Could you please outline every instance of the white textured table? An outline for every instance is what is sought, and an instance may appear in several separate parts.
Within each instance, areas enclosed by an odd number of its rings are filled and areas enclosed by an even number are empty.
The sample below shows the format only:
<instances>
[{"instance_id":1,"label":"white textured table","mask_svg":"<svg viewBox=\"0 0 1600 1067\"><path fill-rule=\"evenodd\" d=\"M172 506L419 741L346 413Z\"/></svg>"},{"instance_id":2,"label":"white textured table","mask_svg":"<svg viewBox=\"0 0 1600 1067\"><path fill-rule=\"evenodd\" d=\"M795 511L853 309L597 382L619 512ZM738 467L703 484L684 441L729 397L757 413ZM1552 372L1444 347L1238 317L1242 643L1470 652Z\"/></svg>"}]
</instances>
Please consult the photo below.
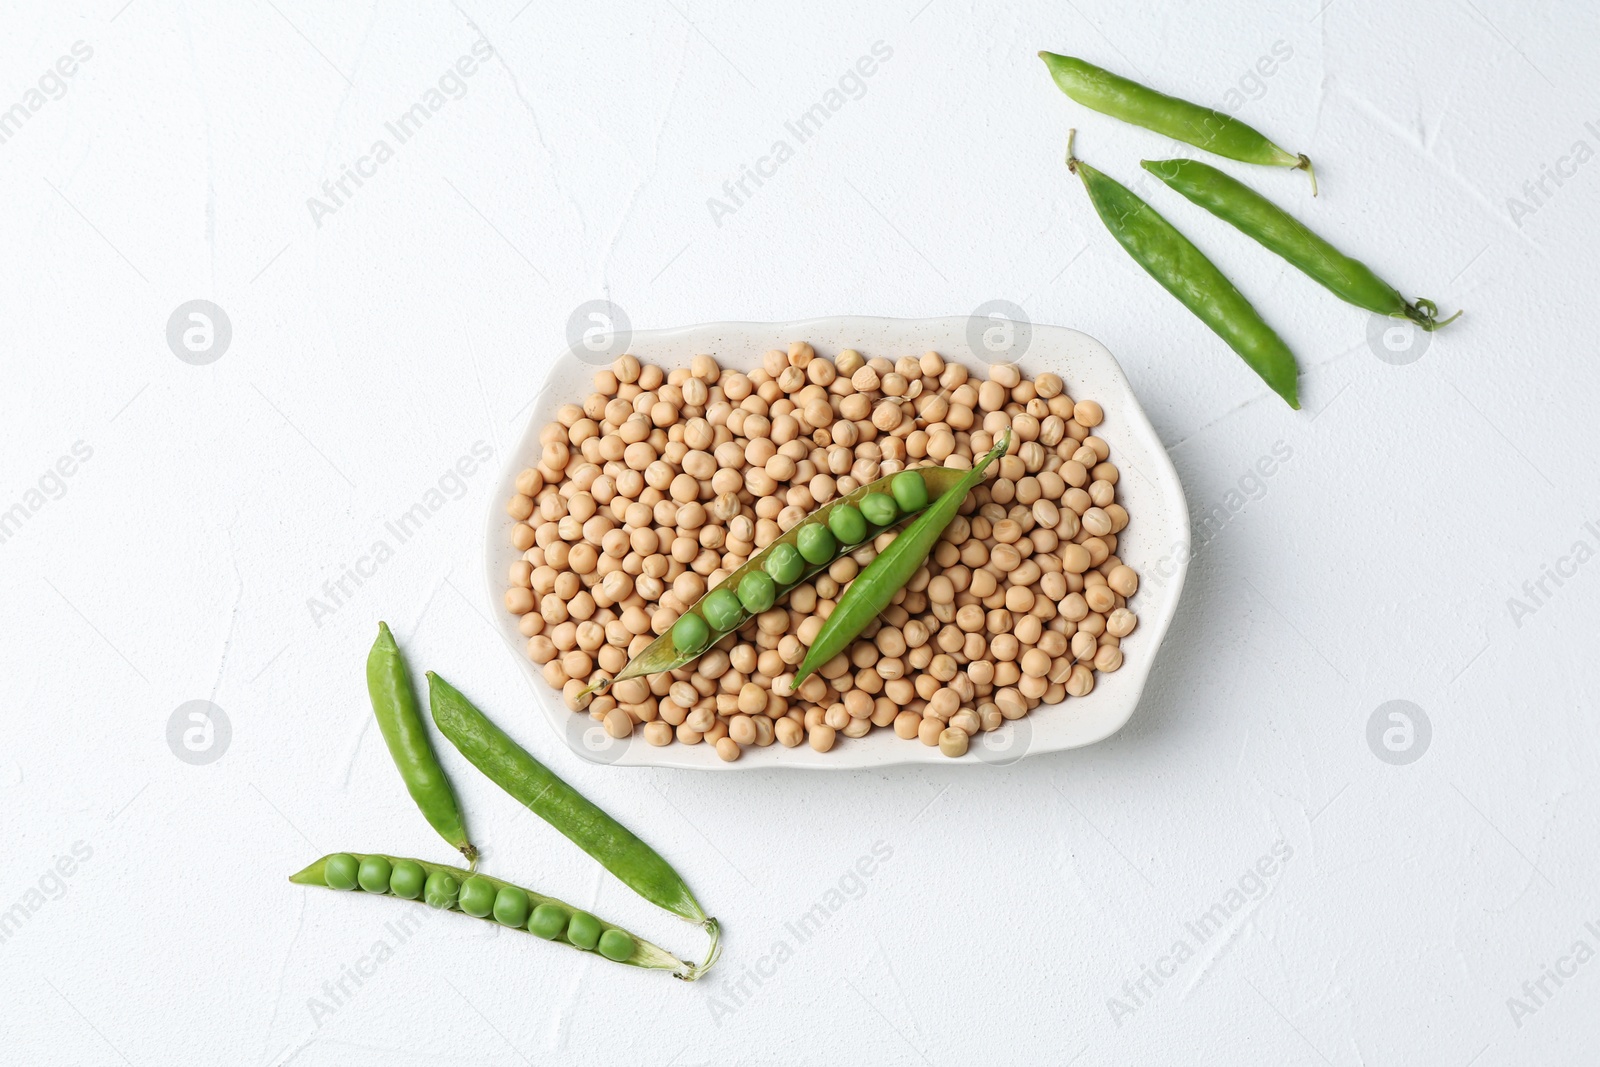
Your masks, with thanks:
<instances>
[{"instance_id":1,"label":"white textured table","mask_svg":"<svg viewBox=\"0 0 1600 1067\"><path fill-rule=\"evenodd\" d=\"M0 39L4 398L0 403L0 636L9 711L0 759L0 982L7 1061L28 1064L819 1063L1583 1064L1599 1040L1595 658L1600 502L1593 443L1600 122L1592 83L1598 19L1591 7L1496 2L1227 4L811 4L785 13L667 0L596 15L553 3L350 5L27 2L8 11ZM609 294L640 329L711 319L963 314L995 298L1098 337L1120 358L1183 475L1197 530L1186 598L1134 722L1105 744L1013 765L816 776L622 771L580 763L528 712L524 680L481 616L480 527L490 481L574 309ZM418 664L461 679L539 755L661 847L730 929L718 980L686 987L447 916L400 928L401 907L288 886L285 874L338 847L446 857L400 787L366 707L360 667L378 616L392 622ZM1163 189L1144 187L1258 302L1301 356L1306 411L1294 415L1114 247L1061 163L1069 123L1084 157L1125 180L1172 145L1069 104L1033 56L1040 47L1076 53L1237 113L1318 162L1324 195L1311 202L1302 175L1234 168L1407 290L1470 312L1426 349L1392 352L1368 319ZM600 910L689 953L701 946L448 754L490 868ZM214 301L232 328L191 350L168 347L169 319L191 300ZM220 707L209 750L181 742L191 700ZM384 525L422 501L430 518L402 543ZM471 478L444 478L460 457L493 455Z\"/></svg>"}]
</instances>

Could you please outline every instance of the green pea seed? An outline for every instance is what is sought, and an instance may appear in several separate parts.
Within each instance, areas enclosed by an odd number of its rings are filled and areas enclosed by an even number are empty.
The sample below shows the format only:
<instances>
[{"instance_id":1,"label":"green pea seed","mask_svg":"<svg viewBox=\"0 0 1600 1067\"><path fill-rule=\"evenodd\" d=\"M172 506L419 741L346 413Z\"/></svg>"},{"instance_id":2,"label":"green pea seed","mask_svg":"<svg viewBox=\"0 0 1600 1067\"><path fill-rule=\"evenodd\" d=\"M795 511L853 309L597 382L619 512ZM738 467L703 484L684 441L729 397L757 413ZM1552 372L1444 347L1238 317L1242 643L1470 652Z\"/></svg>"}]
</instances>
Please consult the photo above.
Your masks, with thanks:
<instances>
[{"instance_id":1,"label":"green pea seed","mask_svg":"<svg viewBox=\"0 0 1600 1067\"><path fill-rule=\"evenodd\" d=\"M382 856L367 856L360 863L357 879L362 889L368 892L383 894L388 892L392 868L389 860Z\"/></svg>"},{"instance_id":2,"label":"green pea seed","mask_svg":"<svg viewBox=\"0 0 1600 1067\"><path fill-rule=\"evenodd\" d=\"M772 607L776 599L777 587L772 577L764 571L754 569L742 579L738 588L738 597L744 609L754 614L766 611Z\"/></svg>"},{"instance_id":3,"label":"green pea seed","mask_svg":"<svg viewBox=\"0 0 1600 1067\"><path fill-rule=\"evenodd\" d=\"M354 890L358 884L359 863L353 855L340 853L332 856L327 860L324 871L325 883L331 888L341 890Z\"/></svg>"},{"instance_id":4,"label":"green pea seed","mask_svg":"<svg viewBox=\"0 0 1600 1067\"><path fill-rule=\"evenodd\" d=\"M671 632L674 646L680 654L698 654L706 647L710 639L710 630L705 619L693 612L687 612L673 625Z\"/></svg>"},{"instance_id":5,"label":"green pea seed","mask_svg":"<svg viewBox=\"0 0 1600 1067\"><path fill-rule=\"evenodd\" d=\"M719 587L708 594L699 606L699 610L714 631L721 632L735 628L743 618L743 611L738 594L732 589L725 587Z\"/></svg>"},{"instance_id":6,"label":"green pea seed","mask_svg":"<svg viewBox=\"0 0 1600 1067\"><path fill-rule=\"evenodd\" d=\"M494 908L497 892L496 887L486 879L478 876L473 876L468 878L461 888L459 898L459 909L469 915L482 918L490 915Z\"/></svg>"},{"instance_id":7,"label":"green pea seed","mask_svg":"<svg viewBox=\"0 0 1600 1067\"><path fill-rule=\"evenodd\" d=\"M413 860L402 859L395 862L389 881L389 889L393 895L406 899L416 899L422 895L427 875L422 866Z\"/></svg>"},{"instance_id":8,"label":"green pea seed","mask_svg":"<svg viewBox=\"0 0 1600 1067\"><path fill-rule=\"evenodd\" d=\"M829 528L819 521L802 526L796 538L796 544L801 556L810 564L819 565L831 562L837 551L837 540Z\"/></svg>"},{"instance_id":9,"label":"green pea seed","mask_svg":"<svg viewBox=\"0 0 1600 1067\"><path fill-rule=\"evenodd\" d=\"M431 907L442 910L454 909L458 901L460 886L457 880L450 874L443 872L434 872L428 876L424 889L424 900Z\"/></svg>"},{"instance_id":10,"label":"green pea seed","mask_svg":"<svg viewBox=\"0 0 1600 1067\"><path fill-rule=\"evenodd\" d=\"M765 570L779 586L788 586L799 580L804 570L805 561L797 549L790 543L779 543L773 547L765 563Z\"/></svg>"},{"instance_id":11,"label":"green pea seed","mask_svg":"<svg viewBox=\"0 0 1600 1067\"><path fill-rule=\"evenodd\" d=\"M602 925L596 917L584 912L575 912L569 921L566 932L568 941L575 946L587 950L595 949L601 937Z\"/></svg>"},{"instance_id":12,"label":"green pea seed","mask_svg":"<svg viewBox=\"0 0 1600 1067\"><path fill-rule=\"evenodd\" d=\"M858 509L849 505L841 505L832 509L829 515L829 527L841 543L848 545L856 544L865 539L867 531L866 520Z\"/></svg>"},{"instance_id":13,"label":"green pea seed","mask_svg":"<svg viewBox=\"0 0 1600 1067\"><path fill-rule=\"evenodd\" d=\"M545 903L535 907L526 925L530 933L547 940L554 940L564 932L569 922L569 915L564 909L557 905Z\"/></svg>"},{"instance_id":14,"label":"green pea seed","mask_svg":"<svg viewBox=\"0 0 1600 1067\"><path fill-rule=\"evenodd\" d=\"M635 948L634 938L620 929L612 928L605 931L600 937L598 943L598 950L600 954L610 960L618 962L624 961L631 957Z\"/></svg>"},{"instance_id":15,"label":"green pea seed","mask_svg":"<svg viewBox=\"0 0 1600 1067\"><path fill-rule=\"evenodd\" d=\"M864 497L859 504L862 515L871 523L878 526L886 526L895 522L899 516L899 508L893 497L889 494L875 492Z\"/></svg>"},{"instance_id":16,"label":"green pea seed","mask_svg":"<svg viewBox=\"0 0 1600 1067\"><path fill-rule=\"evenodd\" d=\"M903 471L896 475L891 483L891 493L901 510L908 513L918 511L927 506L929 498L926 484L921 474L916 471Z\"/></svg>"},{"instance_id":17,"label":"green pea seed","mask_svg":"<svg viewBox=\"0 0 1600 1067\"><path fill-rule=\"evenodd\" d=\"M506 886L499 890L494 900L493 913L495 920L503 925L516 928L523 926L530 917L531 903L527 891L515 886Z\"/></svg>"}]
</instances>

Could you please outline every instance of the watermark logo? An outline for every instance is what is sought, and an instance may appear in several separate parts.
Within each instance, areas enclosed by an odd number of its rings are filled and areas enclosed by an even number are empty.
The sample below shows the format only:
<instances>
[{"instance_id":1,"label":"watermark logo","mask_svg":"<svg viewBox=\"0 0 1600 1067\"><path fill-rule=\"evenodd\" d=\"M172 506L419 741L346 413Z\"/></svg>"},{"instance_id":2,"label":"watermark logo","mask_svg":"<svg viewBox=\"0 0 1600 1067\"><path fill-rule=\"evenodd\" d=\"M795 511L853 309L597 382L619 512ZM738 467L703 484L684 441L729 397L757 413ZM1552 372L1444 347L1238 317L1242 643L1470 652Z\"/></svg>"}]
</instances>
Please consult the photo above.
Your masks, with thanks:
<instances>
[{"instance_id":1,"label":"watermark logo","mask_svg":"<svg viewBox=\"0 0 1600 1067\"><path fill-rule=\"evenodd\" d=\"M1580 536L1572 544L1566 554L1558 557L1550 564L1542 564L1538 575L1525 581L1521 588L1522 597L1512 596L1507 599L1507 611L1516 628L1520 629L1525 618L1536 613L1556 596L1568 580L1577 577L1580 568L1596 555L1596 545L1600 545L1600 525L1593 521L1584 523Z\"/></svg>"},{"instance_id":2,"label":"watermark logo","mask_svg":"<svg viewBox=\"0 0 1600 1067\"><path fill-rule=\"evenodd\" d=\"M1521 1029L1526 1019L1546 1007L1567 981L1577 976L1579 969L1597 954L1589 939L1600 943L1600 924L1589 920L1569 948L1551 964L1543 965L1537 976L1522 983L1519 996L1514 995L1507 998L1506 1005L1516 1029Z\"/></svg>"},{"instance_id":3,"label":"watermark logo","mask_svg":"<svg viewBox=\"0 0 1600 1067\"><path fill-rule=\"evenodd\" d=\"M623 308L607 299L593 299L580 304L570 314L567 322L566 335L570 351L584 364L599 367L608 366L627 352L631 344L632 332L631 320Z\"/></svg>"},{"instance_id":4,"label":"watermark logo","mask_svg":"<svg viewBox=\"0 0 1600 1067\"><path fill-rule=\"evenodd\" d=\"M973 355L991 365L1012 365L1021 360L1031 344L1032 324L1026 313L1018 304L1002 299L992 299L980 305L969 315L964 336Z\"/></svg>"},{"instance_id":5,"label":"watermark logo","mask_svg":"<svg viewBox=\"0 0 1600 1067\"><path fill-rule=\"evenodd\" d=\"M172 352L183 362L196 366L204 366L216 362L225 354L231 344L232 332L231 320L225 311L214 302L202 299L196 299L185 302L174 309L167 323L167 340Z\"/></svg>"},{"instance_id":6,"label":"watermark logo","mask_svg":"<svg viewBox=\"0 0 1600 1067\"><path fill-rule=\"evenodd\" d=\"M614 738L606 731L602 723L593 719L585 712L568 713L565 730L566 738L570 747L588 761L603 764L612 764L622 757L631 741Z\"/></svg>"},{"instance_id":7,"label":"watermark logo","mask_svg":"<svg viewBox=\"0 0 1600 1067\"><path fill-rule=\"evenodd\" d=\"M231 722L222 708L207 700L192 700L180 705L169 718L166 733L169 748L178 759L191 765L207 765L220 759L231 744Z\"/></svg>"},{"instance_id":8,"label":"watermark logo","mask_svg":"<svg viewBox=\"0 0 1600 1067\"><path fill-rule=\"evenodd\" d=\"M50 902L60 900L68 894L69 881L94 854L93 848L81 839L71 844L68 855L58 855L9 906L0 911L0 945L8 944L35 915Z\"/></svg>"},{"instance_id":9,"label":"watermark logo","mask_svg":"<svg viewBox=\"0 0 1600 1067\"><path fill-rule=\"evenodd\" d=\"M756 956L736 974L724 970L719 972L717 984L706 999L712 1022L720 1028L724 1019L748 1005L766 983L811 940L825 934L828 927L847 907L868 895L872 879L894 856L893 846L879 839L838 876L808 910L784 924L783 931L765 952Z\"/></svg>"},{"instance_id":10,"label":"watermark logo","mask_svg":"<svg viewBox=\"0 0 1600 1067\"><path fill-rule=\"evenodd\" d=\"M1405 366L1416 362L1424 356L1432 344L1433 333L1423 329L1409 319L1379 315L1370 315L1367 327L1367 341L1369 349L1379 360L1392 366Z\"/></svg>"},{"instance_id":11,"label":"watermark logo","mask_svg":"<svg viewBox=\"0 0 1600 1067\"><path fill-rule=\"evenodd\" d=\"M1004 723L995 730L981 732L974 737L969 751L979 762L993 766L1004 767L1014 764L1027 755L1031 748L1032 732L1031 716L1024 717Z\"/></svg>"},{"instance_id":12,"label":"watermark logo","mask_svg":"<svg viewBox=\"0 0 1600 1067\"><path fill-rule=\"evenodd\" d=\"M862 99L868 92L868 81L894 56L894 49L879 39L870 46L869 53L858 57L813 104L793 119L784 122L782 134L774 138L766 153L758 157L753 164L741 164L738 176L722 184L719 196L707 197L706 204L712 223L720 229L724 219L735 214L755 196L767 181L775 177L782 166L796 155L798 145L803 145L820 133L824 126L850 102Z\"/></svg>"},{"instance_id":13,"label":"watermark logo","mask_svg":"<svg viewBox=\"0 0 1600 1067\"><path fill-rule=\"evenodd\" d=\"M1367 722L1366 733L1368 747L1377 758L1390 765L1405 766L1420 760L1430 746L1432 733L1431 723L1426 713L1413 702L1397 699L1383 703L1373 711Z\"/></svg>"}]
</instances>

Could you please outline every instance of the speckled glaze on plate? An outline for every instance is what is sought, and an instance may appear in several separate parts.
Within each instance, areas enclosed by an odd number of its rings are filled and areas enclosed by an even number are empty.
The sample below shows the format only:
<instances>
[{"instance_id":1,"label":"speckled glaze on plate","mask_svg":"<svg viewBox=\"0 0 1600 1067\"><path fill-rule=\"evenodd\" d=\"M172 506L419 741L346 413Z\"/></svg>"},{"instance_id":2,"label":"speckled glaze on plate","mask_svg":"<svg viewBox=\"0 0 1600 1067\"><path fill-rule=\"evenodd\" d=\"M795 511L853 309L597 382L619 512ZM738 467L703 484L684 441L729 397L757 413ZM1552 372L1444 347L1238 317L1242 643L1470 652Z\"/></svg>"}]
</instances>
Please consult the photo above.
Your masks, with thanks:
<instances>
[{"instance_id":1,"label":"speckled glaze on plate","mask_svg":"<svg viewBox=\"0 0 1600 1067\"><path fill-rule=\"evenodd\" d=\"M724 763L709 744L652 747L637 733L627 741L612 740L587 714L569 712L524 653L526 642L502 602L510 564L517 558L504 505L513 493L516 474L537 459L539 431L563 403L579 402L589 393L597 359L570 350L554 362L532 409L524 436L509 456L490 503L486 534L486 574L490 616L529 678L537 710L576 753L594 763L730 771L781 767L842 770L922 763L946 766L1005 765L1029 755L1086 746L1112 735L1132 717L1184 586L1187 554L1174 548L1189 544L1188 509L1177 473L1112 354L1093 338L1068 328L1035 325L1018 365L1029 378L1048 371L1060 375L1074 399L1095 399L1105 408L1105 422L1094 432L1108 442L1119 469L1118 500L1129 510L1130 524L1119 537L1118 554L1141 575L1141 586L1131 605L1141 620L1135 632L1123 640L1124 664L1118 672L1099 674L1092 694L1039 708L1000 729L974 738L968 756L953 760L916 740L902 740L883 727L860 739L841 738L830 753L816 753L806 743L796 748L747 746L739 761ZM784 323L713 323L632 334L628 352L669 369L686 365L695 354L712 354L725 369L754 370L764 352L803 339L828 358L847 348L892 359L933 350L981 375L990 361L970 344L971 317L930 319L839 317Z\"/></svg>"}]
</instances>

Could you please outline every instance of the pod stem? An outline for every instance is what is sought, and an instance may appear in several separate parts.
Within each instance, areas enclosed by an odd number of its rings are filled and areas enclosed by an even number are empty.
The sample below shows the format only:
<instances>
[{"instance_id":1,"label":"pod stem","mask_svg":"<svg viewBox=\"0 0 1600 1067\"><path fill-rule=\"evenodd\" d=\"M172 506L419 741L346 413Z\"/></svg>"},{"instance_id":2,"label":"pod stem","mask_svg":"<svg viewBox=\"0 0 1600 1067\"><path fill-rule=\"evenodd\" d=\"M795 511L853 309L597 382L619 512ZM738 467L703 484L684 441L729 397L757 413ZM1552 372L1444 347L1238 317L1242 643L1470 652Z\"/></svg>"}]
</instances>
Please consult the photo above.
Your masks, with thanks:
<instances>
[{"instance_id":1,"label":"pod stem","mask_svg":"<svg viewBox=\"0 0 1600 1067\"><path fill-rule=\"evenodd\" d=\"M1298 162L1293 169L1302 169L1306 171L1310 180L1313 198L1318 195L1318 187L1315 172L1309 157L1302 152L1298 157Z\"/></svg>"},{"instance_id":2,"label":"pod stem","mask_svg":"<svg viewBox=\"0 0 1600 1067\"><path fill-rule=\"evenodd\" d=\"M1419 297L1414 304L1406 304L1405 316L1427 332L1433 332L1456 320L1464 313L1464 309L1460 309L1453 315L1441 321L1437 320L1437 306L1433 301Z\"/></svg>"},{"instance_id":3,"label":"pod stem","mask_svg":"<svg viewBox=\"0 0 1600 1067\"><path fill-rule=\"evenodd\" d=\"M674 975L680 979L686 981L694 981L704 976L715 964L721 956L720 933L720 923L714 918L708 917L697 924L707 931L710 941L706 957L700 964L687 964L687 970Z\"/></svg>"},{"instance_id":4,"label":"pod stem","mask_svg":"<svg viewBox=\"0 0 1600 1067\"><path fill-rule=\"evenodd\" d=\"M479 858L479 850L469 842L458 846L458 849L469 862L469 871L476 872Z\"/></svg>"},{"instance_id":5,"label":"pod stem","mask_svg":"<svg viewBox=\"0 0 1600 1067\"><path fill-rule=\"evenodd\" d=\"M1077 175L1078 172L1077 167L1078 161L1074 154L1075 128L1069 128L1067 143L1066 157L1065 161L1070 173Z\"/></svg>"}]
</instances>

